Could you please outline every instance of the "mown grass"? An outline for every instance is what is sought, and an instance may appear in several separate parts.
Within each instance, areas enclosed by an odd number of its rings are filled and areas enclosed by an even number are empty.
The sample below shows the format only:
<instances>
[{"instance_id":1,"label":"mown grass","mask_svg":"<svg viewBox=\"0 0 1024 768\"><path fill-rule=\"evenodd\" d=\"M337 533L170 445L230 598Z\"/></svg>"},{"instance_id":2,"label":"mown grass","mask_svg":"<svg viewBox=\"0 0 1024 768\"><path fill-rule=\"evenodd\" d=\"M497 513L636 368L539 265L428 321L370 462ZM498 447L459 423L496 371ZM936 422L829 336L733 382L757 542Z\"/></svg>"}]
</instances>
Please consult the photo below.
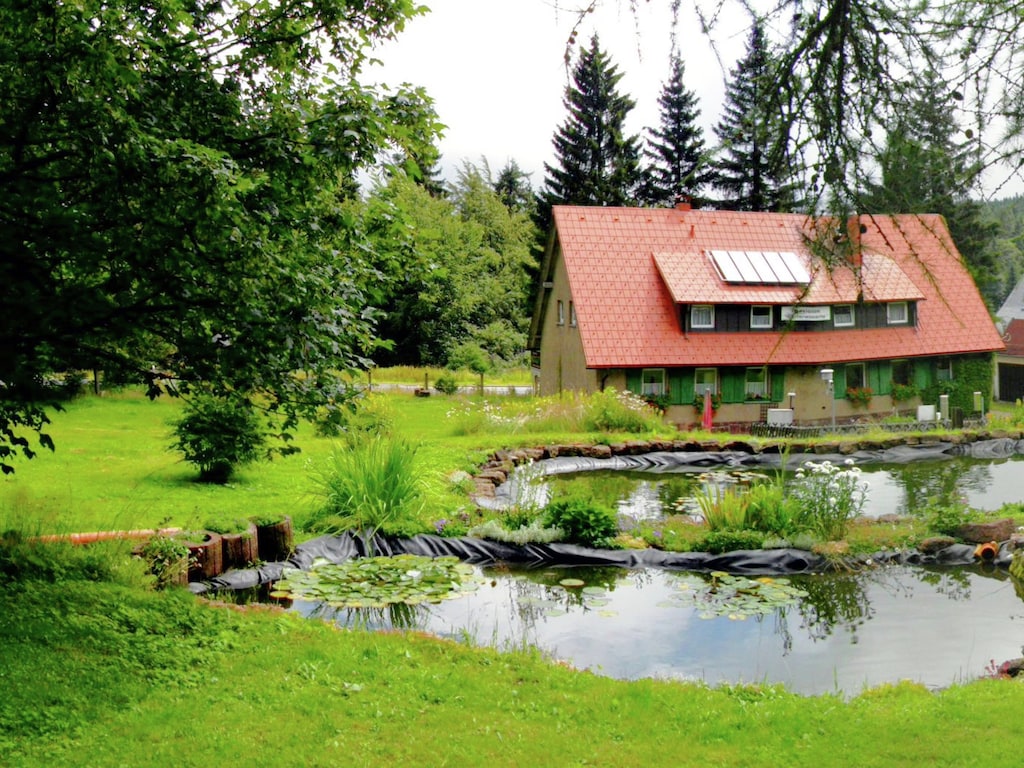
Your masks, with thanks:
<instances>
[{"instance_id":1,"label":"mown grass","mask_svg":"<svg viewBox=\"0 0 1024 768\"><path fill-rule=\"evenodd\" d=\"M1024 711L1024 686L1007 681L980 681L935 693L907 684L875 689L849 701L833 696L803 698L770 686L706 687L698 684L651 680L621 682L551 664L528 648L499 652L414 635L347 632L271 609L243 610L210 604L184 591L152 593L138 568L125 563L94 574L96 558L83 554L81 560L49 569L44 582L10 570L0 584L0 763L6 766L412 765L797 766L1018 766L1018 724ZM193 471L168 451L167 422L179 403L127 394L77 400L53 422L57 453L24 463L0 485L0 532L12 526L25 533L193 524L208 517L275 510L302 513L311 503L309 463L326 459L336 442L303 427L296 436L303 453L244 469L229 487L215 488L194 483ZM396 432L420 443L417 460L428 485L429 516L466 500L446 479L454 469L470 469L496 447L625 438L560 432L453 434L450 398L393 397ZM914 534L893 524L875 524L863 533L874 545ZM130 556L125 547L102 550L112 561Z\"/></svg>"},{"instance_id":2,"label":"mown grass","mask_svg":"<svg viewBox=\"0 0 1024 768\"><path fill-rule=\"evenodd\" d=\"M491 651L417 635L369 634L339 629L272 610L246 611L206 604L185 593L152 593L111 585L80 582L60 585L30 584L0 588L0 647L4 648L4 696L0 701L0 751L7 766L190 766L293 765L700 766L1019 766L1019 718L1024 709L1024 686L987 680L934 693L910 684L882 687L848 701L832 696L803 698L774 687L739 686L711 689L699 684L652 680L621 682L551 664L529 650Z\"/></svg>"}]
</instances>

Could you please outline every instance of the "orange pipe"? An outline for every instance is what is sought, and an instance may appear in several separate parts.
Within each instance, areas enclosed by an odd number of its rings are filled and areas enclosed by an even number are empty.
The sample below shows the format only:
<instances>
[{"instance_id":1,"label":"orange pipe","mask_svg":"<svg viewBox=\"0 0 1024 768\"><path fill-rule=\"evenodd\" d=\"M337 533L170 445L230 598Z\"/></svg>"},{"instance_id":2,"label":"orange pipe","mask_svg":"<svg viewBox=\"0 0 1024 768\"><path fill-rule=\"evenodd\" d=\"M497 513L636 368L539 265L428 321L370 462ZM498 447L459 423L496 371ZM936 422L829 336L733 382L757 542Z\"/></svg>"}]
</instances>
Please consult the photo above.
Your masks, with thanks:
<instances>
[{"instance_id":1,"label":"orange pipe","mask_svg":"<svg viewBox=\"0 0 1024 768\"><path fill-rule=\"evenodd\" d=\"M975 558L976 558L988 561L994 559L998 553L998 544L995 542L989 542L978 545L974 553Z\"/></svg>"},{"instance_id":2,"label":"orange pipe","mask_svg":"<svg viewBox=\"0 0 1024 768\"><path fill-rule=\"evenodd\" d=\"M33 537L33 541L48 542L67 541L75 545L95 543L99 541L118 540L128 539L135 540L147 539L157 535L172 535L180 532L181 528L167 528L158 530L152 529L122 530L112 531L88 532L65 534L53 534Z\"/></svg>"}]
</instances>

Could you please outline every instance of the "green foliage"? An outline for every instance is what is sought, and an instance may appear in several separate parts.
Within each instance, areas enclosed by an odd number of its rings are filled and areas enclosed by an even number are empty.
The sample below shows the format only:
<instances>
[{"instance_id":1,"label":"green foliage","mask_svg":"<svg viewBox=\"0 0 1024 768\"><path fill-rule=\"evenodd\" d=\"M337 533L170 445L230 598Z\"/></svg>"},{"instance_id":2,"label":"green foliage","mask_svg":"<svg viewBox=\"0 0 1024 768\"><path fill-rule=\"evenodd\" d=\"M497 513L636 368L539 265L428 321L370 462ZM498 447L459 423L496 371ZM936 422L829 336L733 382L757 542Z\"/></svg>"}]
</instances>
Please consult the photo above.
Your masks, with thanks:
<instances>
[{"instance_id":1,"label":"green foliage","mask_svg":"<svg viewBox=\"0 0 1024 768\"><path fill-rule=\"evenodd\" d=\"M710 160L704 146L703 131L699 124L700 110L696 94L685 87L685 68L682 58L675 53L670 60L670 75L658 98L660 121L659 128L649 128L644 154L648 161L644 171L642 197L647 205L670 206L683 197L698 195L701 189L713 176L709 166Z\"/></svg>"},{"instance_id":2,"label":"green foliage","mask_svg":"<svg viewBox=\"0 0 1024 768\"><path fill-rule=\"evenodd\" d=\"M417 518L423 506L423 487L416 461L416 448L403 439L373 436L360 442L336 447L326 464L317 471L313 478L317 494L323 502L304 522L304 529L318 533L338 533L352 530L364 534L368 540L379 531L396 534L405 534L412 528L421 532L423 527Z\"/></svg>"},{"instance_id":3,"label":"green foliage","mask_svg":"<svg viewBox=\"0 0 1024 768\"><path fill-rule=\"evenodd\" d=\"M628 391L619 391L610 387L602 391L591 393L584 404L583 428L591 431L640 433L654 431L663 424L659 412L648 404L640 397Z\"/></svg>"},{"instance_id":4,"label":"green foliage","mask_svg":"<svg viewBox=\"0 0 1024 768\"><path fill-rule=\"evenodd\" d=\"M919 390L914 384L902 384L893 382L891 386L891 398L894 403L905 402L911 400L919 395Z\"/></svg>"},{"instance_id":5,"label":"green foliage","mask_svg":"<svg viewBox=\"0 0 1024 768\"><path fill-rule=\"evenodd\" d=\"M713 554L718 554L738 550L754 550L761 549L766 537L763 532L748 530L710 530L702 538L694 544L694 551L703 551Z\"/></svg>"},{"instance_id":6,"label":"green foliage","mask_svg":"<svg viewBox=\"0 0 1024 768\"><path fill-rule=\"evenodd\" d=\"M614 541L618 531L615 514L611 509L588 500L573 498L566 498L553 501L545 509L542 521L543 526L547 528L557 528L561 530L565 541L583 546L597 548L618 548Z\"/></svg>"},{"instance_id":7,"label":"green foliage","mask_svg":"<svg viewBox=\"0 0 1024 768\"><path fill-rule=\"evenodd\" d=\"M847 459L845 468L828 461L808 462L796 471L791 494L799 508L798 521L801 527L812 531L825 540L839 540L844 537L849 522L860 514L866 501L867 485L860 480L860 472L851 459Z\"/></svg>"},{"instance_id":8,"label":"green foliage","mask_svg":"<svg viewBox=\"0 0 1024 768\"><path fill-rule=\"evenodd\" d=\"M749 505L749 498L745 490L733 485L722 485L710 483L700 489L694 497L705 523L711 531L732 530L741 530L747 528L747 512Z\"/></svg>"},{"instance_id":9,"label":"green foliage","mask_svg":"<svg viewBox=\"0 0 1024 768\"><path fill-rule=\"evenodd\" d=\"M862 407L867 408L870 404L874 393L872 388L868 387L850 387L846 389L845 396L855 407Z\"/></svg>"},{"instance_id":10,"label":"green foliage","mask_svg":"<svg viewBox=\"0 0 1024 768\"><path fill-rule=\"evenodd\" d=\"M11 528L0 533L0 582L44 581L51 583L64 583L72 581L106 581L138 585L142 583L141 574L133 571L128 562L130 553L125 542L99 542L87 545L78 545L66 540L44 540L28 535L21 529Z\"/></svg>"},{"instance_id":11,"label":"green foliage","mask_svg":"<svg viewBox=\"0 0 1024 768\"><path fill-rule=\"evenodd\" d=\"M540 224L544 231L548 230L552 206L562 204L597 205L633 205L640 180L639 161L639 138L626 134L625 123L635 104L635 100L617 91L622 75L601 47L596 33L591 39L589 48L581 46L571 74L572 79L564 100L569 114L556 131L553 141L556 159L553 165L545 164L546 178L540 196Z\"/></svg>"},{"instance_id":12,"label":"green foliage","mask_svg":"<svg viewBox=\"0 0 1024 768\"><path fill-rule=\"evenodd\" d=\"M454 376L450 374L446 374L437 378L434 384L434 388L439 392L446 395L453 395L458 392L459 386Z\"/></svg>"},{"instance_id":13,"label":"green foliage","mask_svg":"<svg viewBox=\"0 0 1024 768\"><path fill-rule=\"evenodd\" d=\"M948 503L942 503L935 499L930 499L928 504L922 509L921 515L930 530L942 535L955 536L959 527L972 519L972 512L964 500L958 499Z\"/></svg>"},{"instance_id":14,"label":"green foliage","mask_svg":"<svg viewBox=\"0 0 1024 768\"><path fill-rule=\"evenodd\" d=\"M531 543L549 543L561 541L567 537L560 527L543 525L539 520L533 520L512 529L508 522L493 518L468 529L469 536L522 546Z\"/></svg>"},{"instance_id":15,"label":"green foliage","mask_svg":"<svg viewBox=\"0 0 1024 768\"><path fill-rule=\"evenodd\" d=\"M118 379L148 382L150 395L207 382L215 392L254 391L291 417L309 413L335 393L342 372L361 367L376 345L373 304L377 278L359 213L341 202L355 195L354 177L395 147L411 152L427 149L438 128L429 100L421 90L365 85L360 73L375 45L399 32L408 18L425 10L403 0L374 3L358 10L347 0L329 0L291 6L262 1L224 8L162 0L141 4L36 0L0 6L0 114L0 165L4 193L0 198L0 282L6 295L0 341L0 379L5 387L0 436L5 448L14 444L8 426L39 432L35 408L49 399L39 383L50 370L110 368Z\"/></svg>"},{"instance_id":16,"label":"green foliage","mask_svg":"<svg viewBox=\"0 0 1024 768\"><path fill-rule=\"evenodd\" d=\"M146 566L148 571L155 576L156 581L155 586L159 589L180 585L186 582L189 568L190 552L182 537L157 535L149 539L139 550L139 556Z\"/></svg>"},{"instance_id":17,"label":"green foliage","mask_svg":"<svg viewBox=\"0 0 1024 768\"><path fill-rule=\"evenodd\" d=\"M329 437L344 437L351 441L358 441L369 435L391 435L394 427L394 417L389 399L384 395L362 392L360 394L322 410L314 421L314 427L318 435Z\"/></svg>"},{"instance_id":18,"label":"green foliage","mask_svg":"<svg viewBox=\"0 0 1024 768\"><path fill-rule=\"evenodd\" d=\"M721 119L714 129L721 146L715 165L715 185L724 192L724 206L734 210L767 211L787 211L796 208L794 180L799 163L791 153L789 130L774 99L779 80L784 77L794 83L793 73L780 74L778 58L772 52L762 20L754 20L744 55L731 71Z\"/></svg>"},{"instance_id":19,"label":"green foliage","mask_svg":"<svg viewBox=\"0 0 1024 768\"><path fill-rule=\"evenodd\" d=\"M448 197L438 197L405 178L397 177L375 190L365 205L365 219L377 238L376 266L381 276L379 304L387 313L380 327L381 335L392 342L391 348L374 354L376 362L383 365L408 364L477 369L518 361L525 346L526 307L530 296L530 270L536 268L531 248L537 234L526 213L507 209L479 169L466 164Z\"/></svg>"},{"instance_id":20,"label":"green foliage","mask_svg":"<svg viewBox=\"0 0 1024 768\"><path fill-rule=\"evenodd\" d=\"M949 394L949 405L951 409L957 408L964 414L974 413L974 392L981 392L985 404L990 403L992 398L992 386L994 371L994 358L990 355L953 358L952 368L953 380L937 382L923 390L922 399L928 402L937 402L940 394Z\"/></svg>"},{"instance_id":21,"label":"green foliage","mask_svg":"<svg viewBox=\"0 0 1024 768\"><path fill-rule=\"evenodd\" d=\"M246 399L222 398L201 394L188 399L183 413L173 424L174 442L171 448L183 454L185 461L199 468L199 481L220 484L226 483L236 468L270 455L266 450L268 434L255 408Z\"/></svg>"}]
</instances>

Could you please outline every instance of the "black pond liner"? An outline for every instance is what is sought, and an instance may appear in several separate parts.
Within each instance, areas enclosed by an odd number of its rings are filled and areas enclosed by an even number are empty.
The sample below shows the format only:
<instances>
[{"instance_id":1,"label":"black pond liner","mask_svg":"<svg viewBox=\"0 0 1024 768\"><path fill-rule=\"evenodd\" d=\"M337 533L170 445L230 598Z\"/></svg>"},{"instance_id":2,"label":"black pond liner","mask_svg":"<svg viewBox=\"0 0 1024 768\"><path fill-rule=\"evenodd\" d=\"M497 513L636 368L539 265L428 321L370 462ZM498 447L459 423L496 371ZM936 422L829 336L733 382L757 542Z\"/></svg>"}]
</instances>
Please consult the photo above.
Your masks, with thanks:
<instances>
[{"instance_id":1,"label":"black pond liner","mask_svg":"<svg viewBox=\"0 0 1024 768\"><path fill-rule=\"evenodd\" d=\"M658 568L697 572L719 571L745 575L778 575L820 572L886 565L964 566L978 563L975 546L955 544L928 554L918 551L884 552L837 561L802 549L739 550L720 554L701 552L669 552L655 549L615 550L594 549L568 544L529 544L520 546L470 537L450 538L424 534L406 539L374 536L372 554L381 556L408 554L432 557L454 556L465 562L482 566L508 564L530 569L555 567L610 566L628 569ZM340 563L369 554L364 540L356 534L319 537L300 544L288 561L262 564L259 568L231 570L206 581L189 583L190 589L198 595L213 591L250 589L278 581L286 568L308 569L318 560ZM986 561L991 566L1007 567L1012 560L1013 546L1004 542L993 559Z\"/></svg>"},{"instance_id":2,"label":"black pond liner","mask_svg":"<svg viewBox=\"0 0 1024 768\"><path fill-rule=\"evenodd\" d=\"M229 571L206 581L189 583L190 589L199 595L210 591L251 589L281 579L285 568L309 569L317 558L338 564L367 554L388 555L454 556L466 562L482 566L509 564L525 568L612 566L628 569L659 568L699 572L719 571L744 575L784 575L885 565L960 566L978 564L975 545L954 544L933 552L907 551L879 552L869 556L850 557L838 561L801 549L740 550L719 554L700 552L670 552L654 549L602 550L561 543L516 545L469 537L449 538L426 534L404 539L374 536L371 551L362 537L353 532L335 536L323 536L301 543L287 561L266 563L256 568ZM965 456L994 459L1024 454L1024 440L1004 438L957 445L942 442L858 451L848 454L810 454L748 453L741 451L709 452L663 452L599 459L568 457L542 460L546 474L602 469L664 471L681 466L738 468L743 467L796 467L808 461L842 463L851 458L856 465L875 462L890 463L948 459ZM1012 560L1014 545L1004 541L993 559L984 562L993 567L1008 567ZM499 504L510 500L501 497L503 489L514 490L514 481L499 487Z\"/></svg>"}]
</instances>

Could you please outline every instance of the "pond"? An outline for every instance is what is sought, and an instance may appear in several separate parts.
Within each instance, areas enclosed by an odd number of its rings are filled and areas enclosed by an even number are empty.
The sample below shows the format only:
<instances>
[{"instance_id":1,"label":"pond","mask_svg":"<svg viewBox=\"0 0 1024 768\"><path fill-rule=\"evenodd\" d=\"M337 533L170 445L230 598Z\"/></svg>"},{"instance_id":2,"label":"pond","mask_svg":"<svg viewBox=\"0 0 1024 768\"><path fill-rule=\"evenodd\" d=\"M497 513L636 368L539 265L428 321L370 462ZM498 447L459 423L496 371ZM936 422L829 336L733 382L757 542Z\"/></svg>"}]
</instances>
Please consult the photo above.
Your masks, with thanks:
<instances>
[{"instance_id":1,"label":"pond","mask_svg":"<svg viewBox=\"0 0 1024 768\"><path fill-rule=\"evenodd\" d=\"M876 517L884 514L917 515L932 499L945 505L960 499L978 510L997 511L1003 504L1024 502L1024 455L1015 455L997 460L960 456L931 461L868 463L859 464L862 479L867 485L866 515ZM754 472L771 478L780 470L764 467L736 468L686 464L649 471L600 468L613 462L590 461L583 464L576 460L570 462L541 462L527 492L533 501L544 505L551 497L581 492L617 510L621 514L638 520L656 518L678 511L680 500L692 497L702 482L702 476L710 472ZM783 476L791 478L792 472L784 471ZM520 492L513 483L510 492ZM587 468L573 471L579 465Z\"/></svg>"},{"instance_id":2,"label":"pond","mask_svg":"<svg viewBox=\"0 0 1024 768\"><path fill-rule=\"evenodd\" d=\"M719 576L652 569L578 568L513 572L506 569L478 569L479 585L472 594L435 605L398 606L398 610L329 608L325 604L296 601L291 609L343 625L380 629L398 627L417 629L460 641L506 649L532 646L577 668L620 679L655 678L704 681L709 684L778 683L797 693L855 695L865 688L908 679L936 689L977 678L1001 662L1021 655L1024 638L1024 605L1017 584L1003 570L978 568L932 569L888 566L853 574L795 575L779 580L800 597L772 600L751 609L750 600L730 604L714 586Z\"/></svg>"}]
</instances>

